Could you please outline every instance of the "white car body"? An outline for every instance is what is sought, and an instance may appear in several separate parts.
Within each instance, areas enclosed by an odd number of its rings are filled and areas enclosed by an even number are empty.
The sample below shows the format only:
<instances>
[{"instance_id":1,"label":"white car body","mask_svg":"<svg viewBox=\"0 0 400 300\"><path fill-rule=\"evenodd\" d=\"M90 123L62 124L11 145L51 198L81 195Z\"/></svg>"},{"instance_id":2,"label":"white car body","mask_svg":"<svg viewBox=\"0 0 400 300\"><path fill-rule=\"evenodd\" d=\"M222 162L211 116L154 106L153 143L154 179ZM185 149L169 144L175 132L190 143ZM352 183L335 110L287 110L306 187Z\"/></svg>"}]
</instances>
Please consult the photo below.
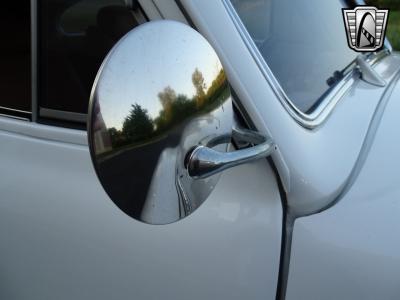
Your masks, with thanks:
<instances>
[{"instance_id":1,"label":"white car body","mask_svg":"<svg viewBox=\"0 0 400 300\"><path fill-rule=\"evenodd\" d=\"M191 24L211 43L221 60L247 121L261 132L273 138L278 147L271 160L262 160L226 171L207 201L192 215L174 224L155 226L136 221L119 210L103 190L96 176L90 158L85 131L39 124L0 116L0 299L271 299L280 298L293 299L397 299L400 292L398 283L400 276L400 240L395 230L400 227L400 144L397 131L400 111L400 56L395 53L377 58L374 68L388 84L384 87L374 87L354 75L336 96L335 105L304 124L293 116L282 103L268 74L260 64L227 1L180 0L149 1L141 0L141 6L151 20L165 18Z\"/></svg>"}]
</instances>

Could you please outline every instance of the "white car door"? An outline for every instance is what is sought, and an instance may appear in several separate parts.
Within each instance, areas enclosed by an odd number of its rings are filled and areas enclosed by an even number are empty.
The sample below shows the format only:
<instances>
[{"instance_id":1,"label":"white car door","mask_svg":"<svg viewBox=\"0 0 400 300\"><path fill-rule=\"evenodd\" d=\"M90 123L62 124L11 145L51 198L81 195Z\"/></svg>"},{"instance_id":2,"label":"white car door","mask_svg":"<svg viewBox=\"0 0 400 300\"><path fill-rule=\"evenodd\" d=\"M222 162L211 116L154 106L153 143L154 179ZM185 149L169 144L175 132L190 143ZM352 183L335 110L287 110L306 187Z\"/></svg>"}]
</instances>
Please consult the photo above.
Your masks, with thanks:
<instances>
[{"instance_id":1,"label":"white car door","mask_svg":"<svg viewBox=\"0 0 400 300\"><path fill-rule=\"evenodd\" d=\"M259 1L255 0L193 1L181 1L196 26L212 42L228 71L230 81L242 105L258 130L267 134L275 140L278 148L273 157L286 192L284 204L285 226L280 283L281 289L277 299L375 299L380 298L395 299L398 295L398 239L393 238L393 228L398 228L398 168L396 132L399 107L398 102L400 64L399 55L387 49L361 57L348 48L342 16L343 3L339 1ZM373 69L386 84L382 86L371 84L364 77L359 60L365 63L362 68Z\"/></svg>"},{"instance_id":2,"label":"white car door","mask_svg":"<svg viewBox=\"0 0 400 300\"><path fill-rule=\"evenodd\" d=\"M146 19L139 7L126 6L126 1L31 1L32 5L9 2L5 5L10 9L2 9L1 28L4 40L0 60L4 70L0 92L0 295L1 299L265 299L274 299L276 295L279 269L282 227L282 204L276 176L268 160L262 160L225 171L208 200L192 215L176 223L158 226L141 223L124 214L108 197L99 183L90 159L85 128L88 94L92 82L105 53L127 28L137 26ZM31 25L27 22L32 9ZM109 27L118 23L121 28Z\"/></svg>"}]
</instances>

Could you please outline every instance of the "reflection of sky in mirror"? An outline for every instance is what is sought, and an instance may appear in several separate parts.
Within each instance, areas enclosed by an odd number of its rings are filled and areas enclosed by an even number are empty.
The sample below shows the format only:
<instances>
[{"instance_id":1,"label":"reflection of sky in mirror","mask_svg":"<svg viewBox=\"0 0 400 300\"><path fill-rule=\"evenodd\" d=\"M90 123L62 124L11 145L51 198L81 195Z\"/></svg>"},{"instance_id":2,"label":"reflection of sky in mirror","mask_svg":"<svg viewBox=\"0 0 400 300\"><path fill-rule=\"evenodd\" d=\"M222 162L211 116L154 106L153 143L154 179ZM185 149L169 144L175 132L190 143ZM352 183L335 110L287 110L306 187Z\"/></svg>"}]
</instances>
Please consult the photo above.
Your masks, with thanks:
<instances>
[{"instance_id":1,"label":"reflection of sky in mirror","mask_svg":"<svg viewBox=\"0 0 400 300\"><path fill-rule=\"evenodd\" d=\"M162 109L158 95L169 85L177 94L184 94L190 99L197 93L192 81L192 75L196 68L202 73L206 87L205 91L210 87L212 82L217 76L221 69L219 61L211 48L201 37L200 41L198 34L188 33L188 29L178 26L181 31L164 29L164 35L152 32L148 27L130 34L111 55L109 62L105 65L97 87L97 93L102 115L107 128L114 127L121 130L123 121L130 111L131 105L137 103L147 110L149 115L152 119L156 118Z\"/></svg>"}]
</instances>

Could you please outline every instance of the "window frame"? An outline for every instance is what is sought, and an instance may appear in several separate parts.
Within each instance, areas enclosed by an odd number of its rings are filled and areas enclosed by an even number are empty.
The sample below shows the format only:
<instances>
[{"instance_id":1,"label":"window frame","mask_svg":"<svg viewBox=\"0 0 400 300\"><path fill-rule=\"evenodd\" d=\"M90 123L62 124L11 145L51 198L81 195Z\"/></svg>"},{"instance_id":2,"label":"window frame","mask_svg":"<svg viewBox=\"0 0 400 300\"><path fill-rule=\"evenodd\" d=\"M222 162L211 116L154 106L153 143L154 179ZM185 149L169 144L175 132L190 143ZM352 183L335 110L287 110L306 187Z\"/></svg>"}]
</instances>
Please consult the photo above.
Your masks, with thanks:
<instances>
[{"instance_id":1,"label":"window frame","mask_svg":"<svg viewBox=\"0 0 400 300\"><path fill-rule=\"evenodd\" d=\"M265 60L246 28L230 0L222 0L223 4L235 27L264 77L274 92L276 96L289 114L297 123L307 129L314 129L321 125L326 120L338 103L348 91L353 84L359 79L359 72L354 61L348 65L349 71L345 74L343 78L318 101L314 110L310 113L304 113L298 108L285 92ZM391 52L386 38L385 47L381 51L374 53L366 59L369 64L374 65Z\"/></svg>"},{"instance_id":2,"label":"window frame","mask_svg":"<svg viewBox=\"0 0 400 300\"><path fill-rule=\"evenodd\" d=\"M38 36L37 38L38 30L38 25L37 0L31 0L31 59L31 86L32 84L31 91L31 122L37 122L38 114L38 89L37 85L38 79Z\"/></svg>"}]
</instances>

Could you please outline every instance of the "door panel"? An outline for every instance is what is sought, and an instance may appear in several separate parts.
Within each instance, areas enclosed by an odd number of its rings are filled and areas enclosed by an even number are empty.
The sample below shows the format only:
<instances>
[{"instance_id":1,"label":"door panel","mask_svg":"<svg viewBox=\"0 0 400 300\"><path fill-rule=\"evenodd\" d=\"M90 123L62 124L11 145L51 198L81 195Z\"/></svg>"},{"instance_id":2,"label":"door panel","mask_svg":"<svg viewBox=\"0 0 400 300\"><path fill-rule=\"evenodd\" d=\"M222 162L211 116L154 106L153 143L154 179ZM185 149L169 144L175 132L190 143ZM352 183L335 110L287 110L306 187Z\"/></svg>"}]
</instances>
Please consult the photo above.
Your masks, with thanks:
<instances>
[{"instance_id":1,"label":"door panel","mask_svg":"<svg viewBox=\"0 0 400 300\"><path fill-rule=\"evenodd\" d=\"M382 99L367 137L366 145L361 155L363 157L346 190L336 205L322 213L297 219L294 227L287 299L315 299L323 295L330 295L324 299L399 299L400 258L399 220L400 210L400 167L398 134L400 106L400 87L399 83L400 71L398 71L392 89L389 85L387 95Z\"/></svg>"},{"instance_id":2,"label":"door panel","mask_svg":"<svg viewBox=\"0 0 400 300\"><path fill-rule=\"evenodd\" d=\"M168 225L157 226L140 223L127 216L115 206L102 189L93 169L87 146L46 140L10 132L12 126L8 124L8 131L0 131L0 299L189 299L275 299L279 265L282 221L282 208L274 174L266 160L241 166L224 172L217 186L206 203L192 215L180 222ZM76 131L40 125L40 137L59 130L60 136L77 135L86 136L85 132ZM30 123L15 121L21 133L24 126L29 133ZM0 130L4 120L0 116Z\"/></svg>"}]
</instances>

